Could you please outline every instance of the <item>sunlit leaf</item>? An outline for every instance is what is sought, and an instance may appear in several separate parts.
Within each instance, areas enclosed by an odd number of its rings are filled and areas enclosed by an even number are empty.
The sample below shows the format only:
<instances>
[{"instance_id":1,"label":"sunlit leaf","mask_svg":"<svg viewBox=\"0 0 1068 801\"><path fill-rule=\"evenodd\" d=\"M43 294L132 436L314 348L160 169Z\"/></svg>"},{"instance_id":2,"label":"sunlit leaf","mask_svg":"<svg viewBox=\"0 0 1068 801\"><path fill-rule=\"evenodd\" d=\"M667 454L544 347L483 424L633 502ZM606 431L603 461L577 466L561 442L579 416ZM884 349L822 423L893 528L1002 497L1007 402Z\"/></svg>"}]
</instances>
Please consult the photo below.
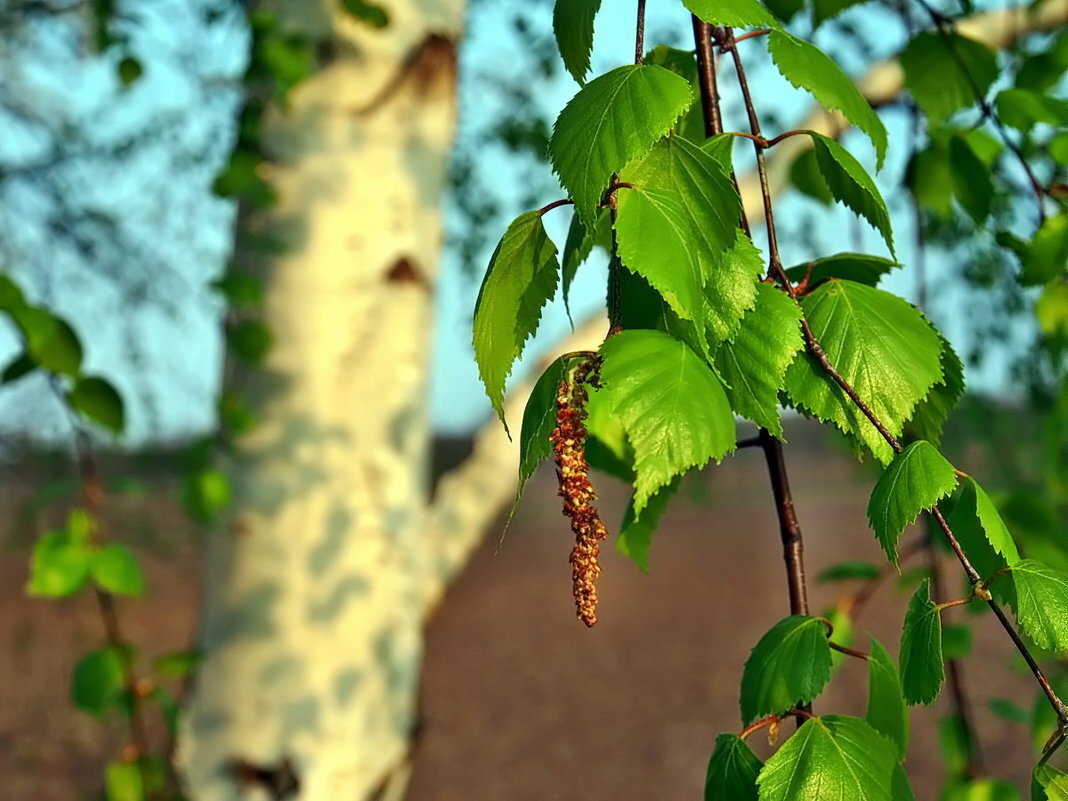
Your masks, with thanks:
<instances>
[{"instance_id":1,"label":"sunlit leaf","mask_svg":"<svg viewBox=\"0 0 1068 801\"><path fill-rule=\"evenodd\" d=\"M932 123L940 122L955 111L975 105L986 92L998 75L997 56L987 45L955 32L923 31L912 38L900 55L900 61L905 73L905 86Z\"/></svg>"},{"instance_id":2,"label":"sunlit leaf","mask_svg":"<svg viewBox=\"0 0 1068 801\"><path fill-rule=\"evenodd\" d=\"M589 70L594 31L594 19L600 7L601 0L556 0L553 15L553 28L558 48L567 70L579 84L584 84L586 75Z\"/></svg>"},{"instance_id":3,"label":"sunlit leaf","mask_svg":"<svg viewBox=\"0 0 1068 801\"><path fill-rule=\"evenodd\" d=\"M938 695L945 677L942 647L942 630L940 614L930 595L930 579L925 579L911 599L905 616L900 651L902 685L906 701L911 705L932 703Z\"/></svg>"},{"instance_id":4,"label":"sunlit leaf","mask_svg":"<svg viewBox=\"0 0 1068 801\"><path fill-rule=\"evenodd\" d=\"M757 779L762 764L745 742L734 734L721 734L716 739L715 746L707 767L704 795L704 801L758 801Z\"/></svg>"},{"instance_id":5,"label":"sunlit leaf","mask_svg":"<svg viewBox=\"0 0 1068 801\"><path fill-rule=\"evenodd\" d=\"M828 643L828 631L824 623L818 618L799 615L793 615L779 622L765 634L753 649L745 665L742 677L740 703L742 721L747 725L764 716L771 714L782 714L796 706L809 703L819 695L830 678L831 664L831 650Z\"/></svg>"},{"instance_id":6,"label":"sunlit leaf","mask_svg":"<svg viewBox=\"0 0 1068 801\"><path fill-rule=\"evenodd\" d=\"M143 595L144 589L144 577L139 563L135 555L127 547L117 544L109 544L94 553L91 562L90 571L94 580L100 588L110 593L137 596Z\"/></svg>"}]
</instances>

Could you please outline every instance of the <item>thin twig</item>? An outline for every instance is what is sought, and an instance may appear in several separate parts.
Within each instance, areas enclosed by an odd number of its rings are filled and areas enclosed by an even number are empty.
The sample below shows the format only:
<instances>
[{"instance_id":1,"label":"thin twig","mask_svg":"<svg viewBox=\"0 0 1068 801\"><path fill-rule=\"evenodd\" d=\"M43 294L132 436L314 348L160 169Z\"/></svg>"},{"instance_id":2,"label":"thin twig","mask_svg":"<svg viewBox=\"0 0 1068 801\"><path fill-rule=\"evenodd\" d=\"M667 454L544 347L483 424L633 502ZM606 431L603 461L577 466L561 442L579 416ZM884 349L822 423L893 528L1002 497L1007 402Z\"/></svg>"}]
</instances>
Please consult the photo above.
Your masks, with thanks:
<instances>
[{"instance_id":1,"label":"thin twig","mask_svg":"<svg viewBox=\"0 0 1068 801\"><path fill-rule=\"evenodd\" d=\"M830 640L828 640L828 644L831 649L852 657L866 661L870 659L870 654L841 645Z\"/></svg>"},{"instance_id":2,"label":"thin twig","mask_svg":"<svg viewBox=\"0 0 1068 801\"><path fill-rule=\"evenodd\" d=\"M571 205L575 202L570 199L561 199L552 202L538 209L539 215L543 215L556 208L567 205Z\"/></svg>"},{"instance_id":3,"label":"thin twig","mask_svg":"<svg viewBox=\"0 0 1068 801\"><path fill-rule=\"evenodd\" d=\"M639 65L643 64L644 48L645 8L646 4L646 0L637 0L635 47L635 57L634 61L635 65Z\"/></svg>"}]
</instances>

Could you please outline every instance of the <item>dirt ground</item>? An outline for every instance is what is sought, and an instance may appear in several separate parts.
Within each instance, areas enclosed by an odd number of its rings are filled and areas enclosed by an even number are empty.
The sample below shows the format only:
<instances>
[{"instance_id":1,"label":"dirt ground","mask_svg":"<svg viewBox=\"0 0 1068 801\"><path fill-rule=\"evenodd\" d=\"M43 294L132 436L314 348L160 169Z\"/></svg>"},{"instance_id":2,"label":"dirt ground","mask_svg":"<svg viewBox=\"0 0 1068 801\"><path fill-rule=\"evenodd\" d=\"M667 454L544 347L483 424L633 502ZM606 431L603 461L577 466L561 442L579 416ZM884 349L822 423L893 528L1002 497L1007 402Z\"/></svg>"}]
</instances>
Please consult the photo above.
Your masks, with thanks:
<instances>
[{"instance_id":1,"label":"dirt ground","mask_svg":"<svg viewBox=\"0 0 1068 801\"><path fill-rule=\"evenodd\" d=\"M737 691L741 668L751 647L772 624L788 613L783 566L763 461L757 451L744 451L681 492L653 542L649 576L608 546L603 561L600 624L589 631L575 619L570 596L569 531L559 512L550 470L543 471L529 484L520 514L501 551L494 555L494 531L429 623L422 703L424 716L409 801L661 801L700 798L706 761L717 732L740 730ZM44 524L40 516L25 515L27 490L36 480L32 473L10 468L0 478L7 527L0 532L0 797L14 801L67 801L96 797L100 763L115 746L117 733L68 706L69 673L78 655L100 642L100 623L88 597L60 604L28 599L22 593L31 534ZM110 514L146 560L150 591L146 599L122 604L121 615L130 639L143 645L147 657L190 641L195 629L200 568L196 536L171 503L147 493L113 496ZM863 513L871 482L847 456L805 442L786 451L806 543L808 575L845 558L881 560ZM994 717L985 706L989 697L1013 697L1028 706L1033 695L1028 681L1010 668L1005 639L988 615L975 619L976 653L964 662L989 772L1024 786L1030 765L1025 728ZM920 801L934 801L941 775L935 726L948 707L944 697L931 708L916 708L907 766ZM896 654L906 596L888 581L859 619L857 646L867 648L863 633L868 629ZM863 714L867 675L863 663L848 660L815 710ZM606 520L617 521L624 501L620 487L607 484L601 489ZM840 588L812 584L810 595L815 614L833 605Z\"/></svg>"}]
</instances>

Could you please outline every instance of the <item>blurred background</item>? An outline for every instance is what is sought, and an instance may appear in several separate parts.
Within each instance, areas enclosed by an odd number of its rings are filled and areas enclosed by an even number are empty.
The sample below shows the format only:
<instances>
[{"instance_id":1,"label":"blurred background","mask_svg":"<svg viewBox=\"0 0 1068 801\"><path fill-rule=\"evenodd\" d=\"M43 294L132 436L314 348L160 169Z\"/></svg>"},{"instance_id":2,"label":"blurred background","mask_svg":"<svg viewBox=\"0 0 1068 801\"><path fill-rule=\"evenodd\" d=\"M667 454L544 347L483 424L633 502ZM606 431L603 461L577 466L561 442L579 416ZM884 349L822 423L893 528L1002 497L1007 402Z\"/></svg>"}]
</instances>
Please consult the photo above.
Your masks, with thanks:
<instances>
[{"instance_id":1,"label":"blurred background","mask_svg":"<svg viewBox=\"0 0 1068 801\"><path fill-rule=\"evenodd\" d=\"M774 511L761 455L752 448L687 478L654 539L648 572L606 547L599 625L590 632L574 620L567 560L571 539L548 465L528 483L506 539L497 545L515 489L516 452L490 411L473 359L469 333L474 302L490 253L513 216L564 196L544 157L553 119L578 88L557 55L549 0L230 2L223 0L0 0L0 268L30 304L64 322L61 346L79 355L73 370L15 369L28 343L25 326L0 324L0 572L0 772L8 799L177 798L171 754L188 779L189 798L696 799L716 733L740 730L736 688L748 650L789 609ZM951 123L990 141L998 178L978 220L949 176L933 179L941 150L898 80L898 92L878 106L892 143L878 181L890 209L901 263L880 285L919 304L965 360L968 391L946 428L946 456L984 480L1024 549L1066 567L1064 317L1035 316L1043 282L1018 281L1036 223L1025 176L979 108L963 108ZM868 630L895 651L907 596L942 561L947 597L961 584L954 563L918 548L900 577L879 569L866 581L819 581L822 571L845 560L884 564L863 512L878 468L855 460L844 440L787 411L787 459L805 539L812 600L866 649ZM1026 786L1040 729L1052 726L994 619L961 612L958 650L979 746L959 743L951 697L914 710L908 767L918 799L937 799L944 780L969 772ZM894 1L805 5L779 0L772 10L856 77L881 75L928 16ZM842 250L889 256L878 232L828 197L803 153L779 164L778 233L789 266ZM95 536L135 553L144 590L27 592L31 560L43 534L72 528L71 509L88 509ZM524 391L544 361L602 322L607 258L596 249L577 274L567 305L557 296L513 375L509 420L517 429ZM1001 87L1027 80L1062 98L1068 45L1062 17L1048 10L1042 21L1000 37ZM766 134L791 129L812 110L811 98L787 84L757 41L744 55ZM596 19L591 76L629 61L633 55L633 0L605 0ZM1012 134L1045 183L1064 179L1063 131L1045 124ZM646 44L693 50L690 16L678 3L650 2ZM862 714L868 684L864 667L847 663L817 708ZM66 385L101 377L122 397L117 426L78 407ZM125 667L111 678L78 672L87 653L122 647ZM626 488L605 475L596 481L606 521L617 522L627 504ZM726 128L746 131L745 113L726 63L721 73ZM162 778L124 783L122 766L152 758ZM874 174L874 155L865 139L847 130L841 138ZM942 9L966 19L1004 12L1003 2ZM570 215L546 216L550 236L562 247ZM753 165L749 147L735 148L735 167L744 177ZM1064 271L1061 239L1047 258Z\"/></svg>"}]
</instances>

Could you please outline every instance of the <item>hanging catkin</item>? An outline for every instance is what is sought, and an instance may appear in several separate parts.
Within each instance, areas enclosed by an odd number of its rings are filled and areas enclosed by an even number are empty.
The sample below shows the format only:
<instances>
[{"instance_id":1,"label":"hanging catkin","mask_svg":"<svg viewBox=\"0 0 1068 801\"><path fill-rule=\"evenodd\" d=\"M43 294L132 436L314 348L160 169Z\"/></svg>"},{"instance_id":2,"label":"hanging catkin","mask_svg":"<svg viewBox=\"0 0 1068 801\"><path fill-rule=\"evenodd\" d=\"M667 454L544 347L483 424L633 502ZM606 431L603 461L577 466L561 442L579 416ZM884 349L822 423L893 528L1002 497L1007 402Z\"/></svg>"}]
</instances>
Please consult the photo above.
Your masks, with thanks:
<instances>
[{"instance_id":1,"label":"hanging catkin","mask_svg":"<svg viewBox=\"0 0 1068 801\"><path fill-rule=\"evenodd\" d=\"M586 438L585 407L588 397L584 384L595 382L598 363L595 358L583 363L559 384L556 402L557 406L556 425L550 437L554 451L560 495L563 500L563 514L569 518L576 539L570 557L577 616L590 628L597 622L597 592L596 583L601 571L598 559L601 541L609 536L593 503L597 497L589 480L589 468L584 451Z\"/></svg>"}]
</instances>

